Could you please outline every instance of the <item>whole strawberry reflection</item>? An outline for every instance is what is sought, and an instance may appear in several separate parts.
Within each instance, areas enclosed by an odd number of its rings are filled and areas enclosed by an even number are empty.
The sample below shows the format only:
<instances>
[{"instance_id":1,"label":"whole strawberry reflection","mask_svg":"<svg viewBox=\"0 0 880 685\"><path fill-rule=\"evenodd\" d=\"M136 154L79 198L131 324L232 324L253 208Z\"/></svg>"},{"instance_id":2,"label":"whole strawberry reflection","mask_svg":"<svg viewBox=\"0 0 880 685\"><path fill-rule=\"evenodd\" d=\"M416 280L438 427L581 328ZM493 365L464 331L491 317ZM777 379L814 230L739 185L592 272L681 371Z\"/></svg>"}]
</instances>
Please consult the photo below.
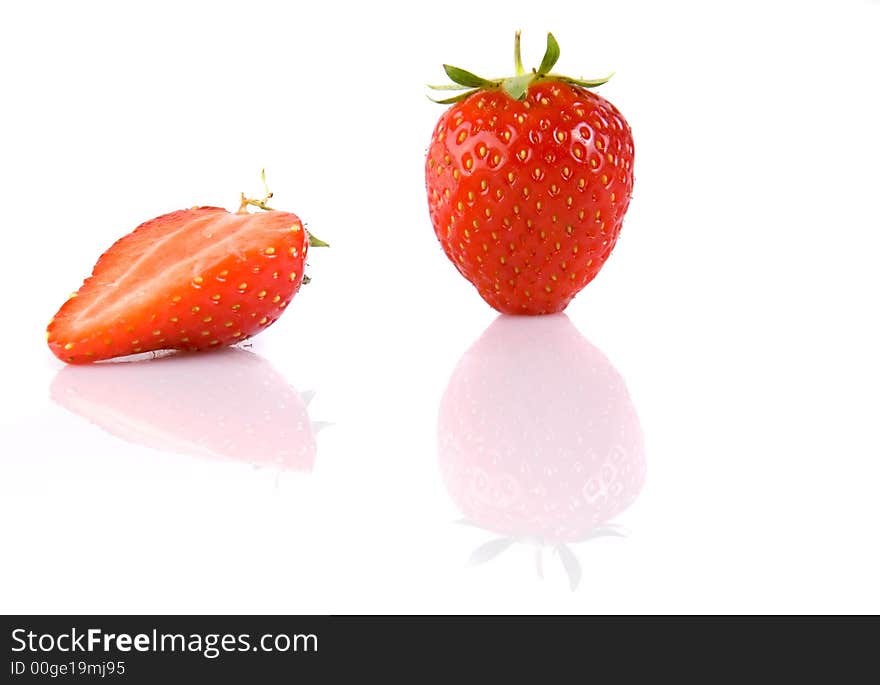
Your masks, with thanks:
<instances>
[{"instance_id":1,"label":"whole strawberry reflection","mask_svg":"<svg viewBox=\"0 0 880 685\"><path fill-rule=\"evenodd\" d=\"M581 567L570 546L599 536L623 534L611 521L632 503L642 488L645 472L644 444L638 418L622 378L601 352L589 343L564 314L531 318L499 316L464 355L452 375L441 402L438 433L440 467L449 493L468 523L500 535L477 549L470 560L475 563L487 562L518 541L537 545L536 562L542 575L542 550L550 548L559 556L574 590L580 581Z\"/></svg>"},{"instance_id":2,"label":"whole strawberry reflection","mask_svg":"<svg viewBox=\"0 0 880 685\"><path fill-rule=\"evenodd\" d=\"M206 354L176 354L140 362L126 362L64 367L56 376L51 387L52 400L126 441L166 451L239 461L286 470L311 471L316 455L315 427L309 420L307 405L310 398L299 395L264 358L239 348L229 348Z\"/></svg>"}]
</instances>

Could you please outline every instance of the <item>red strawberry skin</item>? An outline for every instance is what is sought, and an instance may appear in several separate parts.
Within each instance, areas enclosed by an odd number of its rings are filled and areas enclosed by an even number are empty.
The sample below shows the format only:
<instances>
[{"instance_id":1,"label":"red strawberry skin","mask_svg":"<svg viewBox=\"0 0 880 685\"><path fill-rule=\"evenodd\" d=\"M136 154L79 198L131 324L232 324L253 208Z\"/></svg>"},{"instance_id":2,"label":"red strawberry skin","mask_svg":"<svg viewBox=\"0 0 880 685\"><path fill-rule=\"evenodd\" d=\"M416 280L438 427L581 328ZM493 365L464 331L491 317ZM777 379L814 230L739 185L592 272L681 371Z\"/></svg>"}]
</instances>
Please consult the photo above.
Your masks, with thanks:
<instances>
[{"instance_id":1,"label":"red strawberry skin","mask_svg":"<svg viewBox=\"0 0 880 685\"><path fill-rule=\"evenodd\" d=\"M564 314L533 319L499 316L462 357L449 382L441 402L438 424L439 465L448 491L462 514L476 526L516 539L535 539L554 544L578 542L632 504L643 486L646 471L643 434L623 379L601 352L589 343Z\"/></svg>"},{"instance_id":2,"label":"red strawberry skin","mask_svg":"<svg viewBox=\"0 0 880 685\"><path fill-rule=\"evenodd\" d=\"M54 354L65 363L79 364L163 349L200 351L238 343L271 325L279 317L301 285L309 237L296 214L278 211L232 213L217 207L195 207L163 215L144 223L112 245L100 258L79 290L63 305L47 327L47 343Z\"/></svg>"},{"instance_id":3,"label":"red strawberry skin","mask_svg":"<svg viewBox=\"0 0 880 685\"><path fill-rule=\"evenodd\" d=\"M426 182L429 210L435 233L449 259L492 308L507 314L544 314L562 311L576 294L596 276L614 248L632 195L634 151L631 129L615 105L585 88L549 78L535 82L521 102L498 90L476 92L445 111L435 127L426 159Z\"/></svg>"}]
</instances>

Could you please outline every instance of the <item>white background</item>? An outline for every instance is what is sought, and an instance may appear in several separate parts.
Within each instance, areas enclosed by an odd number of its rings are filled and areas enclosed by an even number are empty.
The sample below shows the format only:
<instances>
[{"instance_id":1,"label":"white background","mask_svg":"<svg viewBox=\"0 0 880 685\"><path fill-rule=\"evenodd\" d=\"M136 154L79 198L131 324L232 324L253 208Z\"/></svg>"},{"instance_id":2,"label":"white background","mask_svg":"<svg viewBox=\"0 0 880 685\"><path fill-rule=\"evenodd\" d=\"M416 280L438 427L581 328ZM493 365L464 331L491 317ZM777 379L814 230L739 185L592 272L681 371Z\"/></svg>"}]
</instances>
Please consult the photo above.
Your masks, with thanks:
<instances>
[{"instance_id":1,"label":"white background","mask_svg":"<svg viewBox=\"0 0 880 685\"><path fill-rule=\"evenodd\" d=\"M877 94L880 3L867 1L726 3L505 2L386 3L6 3L0 14L0 58L5 103L0 111L0 186L3 196L0 512L0 612L880 612L880 485L878 300L880 105ZM544 549L544 581L537 577L534 546L522 540L483 565L468 565L472 552L497 534L455 522L462 516L440 473L437 423L441 398L458 361L496 317L442 255L430 225L424 193L423 159L440 107L425 99L425 83L443 81L443 61L493 76L511 73L514 29L523 29L525 62L536 67L549 29L563 48L557 71L585 77L617 73L599 92L619 106L634 130L637 185L619 244L602 274L567 308L568 319L624 377L644 435L645 485L632 505L613 519L627 534L570 545L583 573L573 592L558 555ZM311 473L201 456L185 442L212 438L202 422L184 423L174 447L156 449L132 437L155 429L127 381L103 402L72 411L51 398L52 386L89 388L89 370L71 382L44 343L44 325L110 242L151 216L197 203L236 207L239 190L256 193L264 166L278 207L296 212L332 248L310 252L311 283L252 348L274 380L260 397L248 396L211 361L195 361L165 385L169 404L184 413L212 415L218 405L234 423L236 403L270 405L290 387L313 394L310 420L323 423ZM114 415L134 428L123 439L99 426ZM287 430L270 421L262 430L270 443ZM144 365L141 389L161 367ZM551 344L535 336L533 355ZM554 393L534 377L536 392Z\"/></svg>"}]
</instances>

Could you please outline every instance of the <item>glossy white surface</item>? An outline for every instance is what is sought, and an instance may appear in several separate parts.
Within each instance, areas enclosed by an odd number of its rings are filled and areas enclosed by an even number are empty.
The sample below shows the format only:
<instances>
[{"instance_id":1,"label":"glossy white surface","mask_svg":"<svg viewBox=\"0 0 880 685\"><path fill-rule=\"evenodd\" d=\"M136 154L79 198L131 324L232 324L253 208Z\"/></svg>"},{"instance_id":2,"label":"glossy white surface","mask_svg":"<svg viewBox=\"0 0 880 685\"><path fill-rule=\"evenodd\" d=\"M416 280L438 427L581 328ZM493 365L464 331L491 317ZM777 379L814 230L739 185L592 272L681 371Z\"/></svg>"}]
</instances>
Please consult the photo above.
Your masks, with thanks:
<instances>
[{"instance_id":1,"label":"glossy white surface","mask_svg":"<svg viewBox=\"0 0 880 685\"><path fill-rule=\"evenodd\" d=\"M26 5L2 10L0 52L13 102L2 111L0 181L5 194L0 486L0 609L4 612L551 612L880 611L880 499L878 257L878 2L841 3L552 3L538 19L533 3L455 3L393 11L406 30L374 26L393 6L331 3L295 12L281 3L108 5ZM508 72L513 30L523 28L525 62L537 64L549 28L563 47L558 69L582 77L618 72L602 91L632 124L636 146L636 190L620 242L602 273L559 318L499 320L446 261L433 236L424 199L423 155L440 107L425 101L423 83L442 81L442 61L495 75ZM235 206L239 189L256 192L265 166L279 207L297 212L332 248L310 253L311 277L283 318L245 350L100 368L63 368L42 342L44 324L112 240L152 215L199 203Z\"/></svg>"}]
</instances>

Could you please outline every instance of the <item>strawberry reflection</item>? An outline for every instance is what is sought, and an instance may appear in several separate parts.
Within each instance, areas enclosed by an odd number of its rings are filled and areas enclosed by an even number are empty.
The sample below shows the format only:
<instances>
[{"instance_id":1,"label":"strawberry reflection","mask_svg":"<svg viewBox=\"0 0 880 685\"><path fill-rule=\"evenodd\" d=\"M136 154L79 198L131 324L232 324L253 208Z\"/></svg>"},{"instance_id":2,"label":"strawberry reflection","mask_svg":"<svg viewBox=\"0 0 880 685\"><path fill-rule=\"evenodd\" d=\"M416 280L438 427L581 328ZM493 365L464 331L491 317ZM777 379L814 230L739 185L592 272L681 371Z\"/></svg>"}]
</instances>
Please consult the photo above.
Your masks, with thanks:
<instances>
[{"instance_id":1,"label":"strawberry reflection","mask_svg":"<svg viewBox=\"0 0 880 685\"><path fill-rule=\"evenodd\" d=\"M310 422L307 407L310 397L298 394L266 360L257 355L239 348L229 348L209 353L193 354L179 353L149 360L65 367L56 376L51 387L52 400L97 425L109 433L129 442L165 451L238 461L285 470L312 471L316 455L315 426Z\"/></svg>"},{"instance_id":2,"label":"strawberry reflection","mask_svg":"<svg viewBox=\"0 0 880 685\"><path fill-rule=\"evenodd\" d=\"M535 545L538 575L543 575L543 553L549 549L560 559L574 590L581 580L581 566L571 547L597 537L624 535L611 520L631 504L641 490L645 474L644 443L638 419L622 378L607 359L578 332L565 314L539 317L498 317L463 356L451 377L440 406L438 436L440 465L446 487L468 523L498 535L472 553L471 564L488 562L518 541Z\"/></svg>"}]
</instances>

